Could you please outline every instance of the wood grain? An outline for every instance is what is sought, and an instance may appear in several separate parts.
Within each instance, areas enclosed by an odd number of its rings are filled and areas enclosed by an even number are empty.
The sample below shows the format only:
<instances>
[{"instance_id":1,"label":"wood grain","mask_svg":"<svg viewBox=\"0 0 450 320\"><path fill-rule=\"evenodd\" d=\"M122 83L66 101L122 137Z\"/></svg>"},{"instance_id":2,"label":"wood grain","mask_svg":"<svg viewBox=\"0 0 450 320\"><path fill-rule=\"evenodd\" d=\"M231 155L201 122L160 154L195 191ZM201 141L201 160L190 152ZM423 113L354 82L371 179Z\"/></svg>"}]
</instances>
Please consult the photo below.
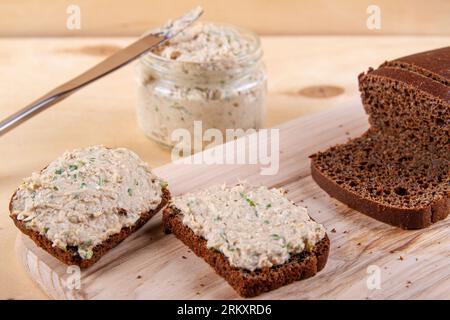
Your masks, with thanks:
<instances>
[{"instance_id":1,"label":"wood grain","mask_svg":"<svg viewBox=\"0 0 450 320\"><path fill-rule=\"evenodd\" d=\"M259 175L260 165L204 165L170 164L156 169L156 173L168 181L171 192L175 195L213 184L226 182L231 184L243 179L252 183L286 188L289 199L307 207L313 218L326 226L331 240L331 249L328 263L324 270L312 278L289 285L258 297L265 299L410 299L428 298L450 299L450 239L447 235L450 229L450 220L446 219L424 230L406 231L386 225L354 211L332 199L314 183L310 175L308 156L318 150L347 139L346 132L355 137L367 129L367 121L361 107L356 104L292 121L280 126L280 172L272 177ZM17 240L17 250L20 261L31 276L50 297L58 299L221 299L239 298L237 294L201 259L195 256L179 241L172 235L163 235L161 217L159 213L140 231L103 257L97 264L81 273L81 289L69 290L63 284L67 279L66 267L21 235ZM369 266L377 266L381 277L380 289L369 290L367 284Z\"/></svg>"},{"instance_id":2,"label":"wood grain","mask_svg":"<svg viewBox=\"0 0 450 320\"><path fill-rule=\"evenodd\" d=\"M248 28L260 34L269 35L383 35L391 34L402 35L449 35L450 23L448 16L450 9L450 2L446 0L430 0L426 1L416 0L342 0L338 1L330 0L226 0L127 0L76 0L30 0L26 1L2 0L0 4L0 36L136 36L151 28L179 15L197 5L202 5L205 10L204 20L228 23ZM67 6L77 4L81 10L81 30L67 30L66 25L67 16ZM365 24L368 16L366 12L368 5L379 5L381 12L381 30L369 30Z\"/></svg>"},{"instance_id":3,"label":"wood grain","mask_svg":"<svg viewBox=\"0 0 450 320\"><path fill-rule=\"evenodd\" d=\"M137 129L135 113L134 67L128 66L89 86L0 139L0 203L3 211L0 217L0 249L3 257L0 261L0 299L46 299L45 295L34 285L18 263L13 249L17 231L8 215L8 205L10 197L23 178L40 169L66 150L96 144L130 148L154 167L170 162L170 154L148 139ZM417 52L445 46L450 43L450 37L300 37L263 37L264 59L268 70L269 86L267 127L275 126L289 120L334 107L360 106L360 99L357 87L357 74L371 66L375 67L386 60ZM0 73L2 81L0 88L0 118L5 117L54 87L85 70L119 48L131 42L134 38L20 38L0 39ZM344 89L342 94L327 98L312 98L302 93L302 88L333 86ZM294 181L296 176L285 177L286 181ZM321 130L325 132L329 129L321 123ZM340 134L346 137L344 129Z\"/></svg>"}]
</instances>

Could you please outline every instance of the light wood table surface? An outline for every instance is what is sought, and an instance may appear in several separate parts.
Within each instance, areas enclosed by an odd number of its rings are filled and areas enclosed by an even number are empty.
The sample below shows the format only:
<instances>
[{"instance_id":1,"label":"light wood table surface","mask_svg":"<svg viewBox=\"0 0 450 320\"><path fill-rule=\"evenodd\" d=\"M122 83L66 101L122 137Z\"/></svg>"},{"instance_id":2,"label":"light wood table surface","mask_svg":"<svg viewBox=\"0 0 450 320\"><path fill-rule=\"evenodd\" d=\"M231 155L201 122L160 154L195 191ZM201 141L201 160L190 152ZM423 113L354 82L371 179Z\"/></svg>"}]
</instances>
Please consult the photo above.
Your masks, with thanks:
<instances>
[{"instance_id":1,"label":"light wood table surface","mask_svg":"<svg viewBox=\"0 0 450 320\"><path fill-rule=\"evenodd\" d=\"M38 170L66 150L96 144L104 144L112 147L123 146L133 150L154 167L170 162L169 151L160 149L156 144L144 137L136 126L135 111L134 66L128 66L101 80L65 100L0 139L0 248L2 255L0 262L0 299L37 299L46 297L28 278L17 262L14 251L14 243L17 231L8 216L8 205L11 194L23 178ZM268 114L266 123L268 127L323 109L342 106L360 100L357 88L357 74L371 66L376 67L385 60L416 52L449 45L450 37L391 37L300 36L296 37L263 37L264 59L268 69L269 85ZM0 75L2 82L0 89L0 118L4 117L71 77L76 75L104 57L130 42L133 38L2 38L0 42ZM322 86L338 87L329 91ZM319 86L318 90L308 88L312 86ZM325 97L336 92L337 96Z\"/></svg>"}]
</instances>

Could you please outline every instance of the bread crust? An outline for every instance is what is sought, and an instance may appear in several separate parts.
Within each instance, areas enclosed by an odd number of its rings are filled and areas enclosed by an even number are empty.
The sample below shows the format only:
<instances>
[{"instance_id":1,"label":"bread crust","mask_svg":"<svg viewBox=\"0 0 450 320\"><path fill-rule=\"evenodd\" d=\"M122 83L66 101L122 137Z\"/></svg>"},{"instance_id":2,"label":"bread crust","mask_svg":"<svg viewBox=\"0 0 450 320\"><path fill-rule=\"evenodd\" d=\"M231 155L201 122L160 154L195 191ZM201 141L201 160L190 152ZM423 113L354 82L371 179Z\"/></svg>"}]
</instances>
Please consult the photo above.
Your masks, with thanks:
<instances>
[{"instance_id":1,"label":"bread crust","mask_svg":"<svg viewBox=\"0 0 450 320\"><path fill-rule=\"evenodd\" d=\"M130 227L123 227L119 233L110 236L108 239L97 245L93 249L93 256L89 259L84 259L78 254L76 246L70 246L65 250L53 246L51 241L48 238L36 231L26 228L25 223L17 219L16 215L12 215L12 202L15 192L11 198L9 206L10 216L19 230L23 233L30 237L37 245L62 262L68 265L76 265L83 269L91 266L110 250L116 246L126 238L140 228L163 208L164 208L170 199L170 193L167 188L163 188L161 202L155 209L142 213L134 225Z\"/></svg>"},{"instance_id":2,"label":"bread crust","mask_svg":"<svg viewBox=\"0 0 450 320\"><path fill-rule=\"evenodd\" d=\"M407 69L412 72L415 72L427 77L431 78L446 85L450 85L450 59L447 58L450 56L450 46L441 48L425 52L418 53L407 56L388 62L381 66L393 66Z\"/></svg>"},{"instance_id":3,"label":"bread crust","mask_svg":"<svg viewBox=\"0 0 450 320\"><path fill-rule=\"evenodd\" d=\"M425 207L415 209L394 207L385 205L363 197L356 193L341 187L334 181L322 173L315 164L314 159L312 155L311 168L311 175L317 184L332 197L344 203L350 207L380 221L405 229L418 229L427 227L436 222L444 219L448 216L450 209L450 202L448 198L442 198Z\"/></svg>"},{"instance_id":4,"label":"bread crust","mask_svg":"<svg viewBox=\"0 0 450 320\"><path fill-rule=\"evenodd\" d=\"M444 109L449 107L450 99L449 81L450 77L450 46L401 58L383 63L377 70L371 68L365 73L361 73L358 77L364 107L369 116L370 130L379 130L383 133L386 128L380 125L380 121L373 120L383 120L381 111L376 114L371 114L371 110L378 110L381 108L373 108L371 102L364 99L366 94L363 85L366 81L375 80L382 84L389 80L400 84L412 92L420 93L420 98L434 101ZM410 208L378 202L340 185L324 172L319 165L319 160L315 159L321 153L311 156L311 174L316 183L331 196L346 204L350 207L378 220L405 229L418 229L427 227L436 222L444 219L450 214L450 200L448 192L442 195L425 206ZM445 138L438 140L433 137L424 143L427 152L446 152ZM403 139L418 139L424 141L425 136L401 136L402 132L387 132L386 135L394 135L399 143ZM448 123L448 119L439 119L443 126ZM425 110L425 112L432 112L436 110ZM442 146L437 143L443 140ZM430 141L438 141L433 145ZM411 153L419 151L411 149ZM444 154L443 159L449 159Z\"/></svg>"},{"instance_id":5,"label":"bread crust","mask_svg":"<svg viewBox=\"0 0 450 320\"><path fill-rule=\"evenodd\" d=\"M446 102L446 103L450 103L450 92L449 87L428 77L405 70L398 68L387 66L383 66L375 70L371 70L365 75L370 77L377 76L383 78L388 78L402 82L411 87L417 90L421 90L429 94ZM364 80L364 77L360 77L360 82Z\"/></svg>"},{"instance_id":6,"label":"bread crust","mask_svg":"<svg viewBox=\"0 0 450 320\"><path fill-rule=\"evenodd\" d=\"M186 245L198 256L202 258L214 269L217 274L221 276L243 297L252 297L275 289L293 282L311 277L324 268L328 257L330 246L329 239L327 235L315 246L312 252L306 252L293 256L289 261L282 265L251 272L231 266L224 254L218 251L208 248L205 239L196 235L189 227L183 224L181 218L179 210L171 206L164 208L163 216L164 229L166 233L172 233Z\"/></svg>"}]
</instances>

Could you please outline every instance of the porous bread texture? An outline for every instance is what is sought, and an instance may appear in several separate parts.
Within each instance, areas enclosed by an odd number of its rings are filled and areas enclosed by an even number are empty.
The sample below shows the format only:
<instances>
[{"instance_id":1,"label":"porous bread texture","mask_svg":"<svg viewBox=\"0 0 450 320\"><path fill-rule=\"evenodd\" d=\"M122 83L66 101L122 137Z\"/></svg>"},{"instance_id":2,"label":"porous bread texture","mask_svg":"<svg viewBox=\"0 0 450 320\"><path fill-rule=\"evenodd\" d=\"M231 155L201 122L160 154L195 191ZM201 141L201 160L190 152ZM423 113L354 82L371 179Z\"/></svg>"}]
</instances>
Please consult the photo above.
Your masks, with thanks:
<instances>
[{"instance_id":1,"label":"porous bread texture","mask_svg":"<svg viewBox=\"0 0 450 320\"><path fill-rule=\"evenodd\" d=\"M450 88L431 79L399 69L383 67L377 70L371 70L366 74L361 75L359 79L361 96L365 110L369 116L369 122L372 129L388 135L396 136L399 141L407 141L413 143L416 148L449 157L449 132L450 110L449 106L450 96Z\"/></svg>"},{"instance_id":2,"label":"porous bread texture","mask_svg":"<svg viewBox=\"0 0 450 320\"><path fill-rule=\"evenodd\" d=\"M448 186L445 182L449 180L448 161L428 152L415 152L413 143L406 142L399 144L397 139L393 136L381 134L370 130L362 136L342 145L335 146L323 152L319 152L314 158L315 165L321 173L343 188L384 205L411 209L424 207L448 195Z\"/></svg>"},{"instance_id":3,"label":"porous bread texture","mask_svg":"<svg viewBox=\"0 0 450 320\"><path fill-rule=\"evenodd\" d=\"M377 70L370 68L368 72L359 75L359 87L364 108L369 116L370 129L360 137L311 156L312 177L327 193L355 209L384 222L407 229L423 228L448 216L450 210L449 191L450 178L449 173L450 150L449 146L450 132L450 47L402 58L382 64Z\"/></svg>"}]
</instances>

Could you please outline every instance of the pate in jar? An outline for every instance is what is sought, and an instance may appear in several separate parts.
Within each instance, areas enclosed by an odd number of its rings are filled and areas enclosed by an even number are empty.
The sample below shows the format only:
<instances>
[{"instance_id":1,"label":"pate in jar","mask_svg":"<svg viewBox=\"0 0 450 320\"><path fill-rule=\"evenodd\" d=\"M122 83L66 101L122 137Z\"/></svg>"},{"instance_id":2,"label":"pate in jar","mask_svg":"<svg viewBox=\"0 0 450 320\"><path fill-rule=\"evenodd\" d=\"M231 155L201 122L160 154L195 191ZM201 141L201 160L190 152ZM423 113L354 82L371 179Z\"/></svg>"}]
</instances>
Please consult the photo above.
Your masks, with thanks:
<instances>
[{"instance_id":1,"label":"pate in jar","mask_svg":"<svg viewBox=\"0 0 450 320\"><path fill-rule=\"evenodd\" d=\"M165 146L174 146L177 142L172 139L172 133L178 129L187 129L194 138L194 121L201 121L203 131L212 128L218 129L225 135L225 129L258 129L262 127L265 116L266 106L267 83L265 68L262 62L262 50L259 39L255 34L232 26L209 23L196 23L167 42L154 51L142 57L138 64L138 101L137 112L139 126L148 137Z\"/></svg>"}]
</instances>

